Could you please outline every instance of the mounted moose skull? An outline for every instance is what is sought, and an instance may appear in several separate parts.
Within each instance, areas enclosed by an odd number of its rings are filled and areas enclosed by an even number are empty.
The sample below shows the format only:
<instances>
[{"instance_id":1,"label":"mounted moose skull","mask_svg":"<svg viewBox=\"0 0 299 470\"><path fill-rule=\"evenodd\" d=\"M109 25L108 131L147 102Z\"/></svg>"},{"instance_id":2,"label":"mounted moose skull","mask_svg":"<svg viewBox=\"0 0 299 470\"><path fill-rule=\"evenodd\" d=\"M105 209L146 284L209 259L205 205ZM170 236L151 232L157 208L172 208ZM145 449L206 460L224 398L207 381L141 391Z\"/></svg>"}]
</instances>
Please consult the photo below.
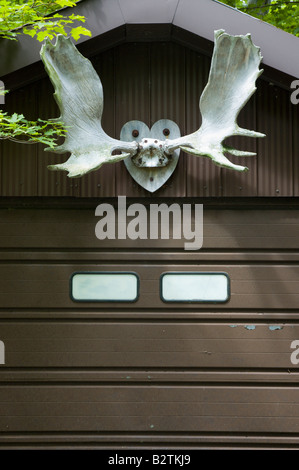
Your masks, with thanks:
<instances>
[{"instance_id":1,"label":"mounted moose skull","mask_svg":"<svg viewBox=\"0 0 299 470\"><path fill-rule=\"evenodd\" d=\"M240 156L250 156L256 153L240 151L221 145L224 139L233 135L241 135L251 137L264 137L264 134L241 128L236 123L237 116L256 89L255 81L262 72L259 67L262 58L258 47L253 44L250 35L240 36L232 36L219 29L215 34L215 43L208 82L200 98L200 109L202 116L202 125L196 132L181 137L178 127L172 121L162 120L163 124L156 123L157 130L156 134L143 123L136 121L125 124L121 135L122 141L112 138L105 133L101 126L103 107L103 91L101 82L90 61L82 56L69 38L59 35L54 46L48 39L41 48L41 57L55 89L54 96L62 113L60 118L68 128L64 144L53 150L58 153L72 152L66 163L48 166L50 170L66 170L69 177L78 177L98 169L105 163L114 163L124 159L128 169L137 182L153 193L169 178L175 168L180 149L191 155L209 157L218 166L244 172L249 168L231 163L224 153ZM171 137L166 139L161 132L161 125L172 128ZM132 140L132 131L136 125L143 130L138 132L139 142Z\"/></svg>"}]
</instances>

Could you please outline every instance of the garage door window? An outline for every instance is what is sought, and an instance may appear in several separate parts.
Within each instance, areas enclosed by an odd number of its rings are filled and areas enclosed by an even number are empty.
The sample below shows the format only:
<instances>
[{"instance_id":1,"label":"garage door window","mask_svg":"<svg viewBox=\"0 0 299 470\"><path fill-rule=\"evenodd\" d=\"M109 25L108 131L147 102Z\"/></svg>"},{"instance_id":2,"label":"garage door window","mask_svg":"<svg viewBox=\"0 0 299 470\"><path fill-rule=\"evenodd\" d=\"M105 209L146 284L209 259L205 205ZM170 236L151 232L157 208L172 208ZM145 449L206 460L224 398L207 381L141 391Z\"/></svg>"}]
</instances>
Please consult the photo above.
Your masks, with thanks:
<instances>
[{"instance_id":1,"label":"garage door window","mask_svg":"<svg viewBox=\"0 0 299 470\"><path fill-rule=\"evenodd\" d=\"M70 286L70 293L72 300L80 302L136 302L139 296L139 278L136 273L128 272L78 272L71 275Z\"/></svg>"},{"instance_id":2,"label":"garage door window","mask_svg":"<svg viewBox=\"0 0 299 470\"><path fill-rule=\"evenodd\" d=\"M160 293L161 299L165 302L210 302L219 303L226 302L229 300L230 292L230 283L227 273L219 272L171 272L167 273L163 273L160 278Z\"/></svg>"}]
</instances>

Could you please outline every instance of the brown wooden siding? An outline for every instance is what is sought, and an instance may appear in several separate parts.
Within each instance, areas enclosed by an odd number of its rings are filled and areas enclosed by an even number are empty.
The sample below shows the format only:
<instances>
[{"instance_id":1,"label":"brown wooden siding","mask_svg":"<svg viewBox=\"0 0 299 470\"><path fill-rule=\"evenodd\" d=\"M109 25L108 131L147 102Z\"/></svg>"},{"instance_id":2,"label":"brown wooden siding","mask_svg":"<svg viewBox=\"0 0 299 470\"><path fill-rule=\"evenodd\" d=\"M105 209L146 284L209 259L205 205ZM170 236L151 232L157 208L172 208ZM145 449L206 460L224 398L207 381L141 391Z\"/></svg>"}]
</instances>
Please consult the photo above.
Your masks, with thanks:
<instances>
[{"instance_id":1,"label":"brown wooden siding","mask_svg":"<svg viewBox=\"0 0 299 470\"><path fill-rule=\"evenodd\" d=\"M210 58L173 42L153 43L128 43L106 51L91 59L103 82L105 100L103 126L107 133L117 138L123 125L131 119L143 120L150 128L156 120L163 118L173 119L180 127L182 133L191 133L200 126L199 99L208 78ZM250 128L267 134L266 139L255 139L235 137L230 138L230 143L241 149L258 152L256 157L231 158L249 167L249 172L242 174L217 167L208 159L182 155L174 174L155 195L159 197L198 197L298 196L298 107L290 103L291 92L260 78L257 83L259 89L241 112L239 120L241 126ZM122 193L132 197L151 196L130 177L123 162L112 165L107 164L97 171L78 179L70 180L65 173L47 171L46 165L65 161L67 156L43 152L43 146L22 145L6 142L1 144L1 196L41 196L114 197ZM54 90L47 77L6 96L5 110L22 112L27 116L49 118L59 114L52 95Z\"/></svg>"},{"instance_id":2,"label":"brown wooden siding","mask_svg":"<svg viewBox=\"0 0 299 470\"><path fill-rule=\"evenodd\" d=\"M240 114L239 125L268 134L265 139L231 138L230 143L238 148L257 152L257 157L233 159L248 166L250 171L243 174L218 168L207 159L182 154L176 171L160 190L152 196L136 184L122 162L104 167L80 179L68 179L65 173L47 171L46 165L64 161L66 156L45 153L42 146L1 143L0 212L0 339L5 345L5 364L0 366L0 448L55 448L72 446L78 448L149 448L163 445L178 448L290 448L299 446L298 365L291 363L292 341L299 340L299 221L296 202L291 199L298 196L298 106L291 105L289 92L260 78L257 91ZM103 82L105 100L103 126L107 133L117 138L124 123L132 119L143 120L150 128L157 119L168 118L177 122L183 133L190 133L200 126L199 98L208 78L210 58L174 42L125 43L93 57L92 61ZM184 240L97 240L95 233L97 203L110 201L115 205L117 195L127 195L128 204L146 196L148 202L204 202L204 244L200 251L184 251ZM165 303L159 297L159 279L161 274L168 271L226 272L230 279L231 298L224 304ZM140 296L136 303L78 303L70 299L69 279L74 271L134 271L140 276ZM29 118L59 116L48 77L8 94L4 110L22 112Z\"/></svg>"},{"instance_id":3,"label":"brown wooden siding","mask_svg":"<svg viewBox=\"0 0 299 470\"><path fill-rule=\"evenodd\" d=\"M53 448L73 446L80 448L142 448L165 445L180 448L228 447L233 448L287 448L299 445L298 366L291 363L291 342L299 339L299 211L288 209L204 209L204 245L200 251L185 251L181 240L97 240L94 230L97 219L93 209L77 209L72 206L68 209L9 208L0 210L0 339L5 345L5 365L0 365L0 444L2 448L20 447ZM231 298L226 304L175 304L162 302L159 297L159 275L168 271L226 271L231 279ZM69 294L69 277L75 271L98 271L135 271L140 277L140 297L136 303L78 303L71 300Z\"/></svg>"}]
</instances>

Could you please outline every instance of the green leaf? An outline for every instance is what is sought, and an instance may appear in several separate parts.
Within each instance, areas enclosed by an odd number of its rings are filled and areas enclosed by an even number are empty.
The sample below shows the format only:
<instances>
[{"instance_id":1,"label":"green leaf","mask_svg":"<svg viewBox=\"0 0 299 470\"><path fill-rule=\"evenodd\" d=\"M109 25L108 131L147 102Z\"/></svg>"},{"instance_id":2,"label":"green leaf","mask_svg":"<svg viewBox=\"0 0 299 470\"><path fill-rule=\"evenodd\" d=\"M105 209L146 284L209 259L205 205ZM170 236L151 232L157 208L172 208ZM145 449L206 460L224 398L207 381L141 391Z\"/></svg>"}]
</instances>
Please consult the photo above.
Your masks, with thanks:
<instances>
[{"instance_id":1,"label":"green leaf","mask_svg":"<svg viewBox=\"0 0 299 470\"><path fill-rule=\"evenodd\" d=\"M76 2L75 1L67 0L57 0L54 2L62 8L67 7L72 7L76 5Z\"/></svg>"},{"instance_id":2,"label":"green leaf","mask_svg":"<svg viewBox=\"0 0 299 470\"><path fill-rule=\"evenodd\" d=\"M36 31L34 29L30 28L24 28L23 31L23 33L32 37L34 37L36 35Z\"/></svg>"},{"instance_id":3,"label":"green leaf","mask_svg":"<svg viewBox=\"0 0 299 470\"><path fill-rule=\"evenodd\" d=\"M17 122L21 119L23 119L16 113L14 113L11 117L11 119L10 119L12 123L16 123Z\"/></svg>"},{"instance_id":4,"label":"green leaf","mask_svg":"<svg viewBox=\"0 0 299 470\"><path fill-rule=\"evenodd\" d=\"M51 39L51 35L47 30L46 30L42 31L41 31L37 33L37 40L41 42L47 37L49 37L51 40L53 38L53 34Z\"/></svg>"},{"instance_id":5,"label":"green leaf","mask_svg":"<svg viewBox=\"0 0 299 470\"><path fill-rule=\"evenodd\" d=\"M79 39L81 35L90 36L92 36L91 32L87 29L81 26L79 26L77 27L72 29L71 32L72 37L76 40L78 40Z\"/></svg>"}]
</instances>

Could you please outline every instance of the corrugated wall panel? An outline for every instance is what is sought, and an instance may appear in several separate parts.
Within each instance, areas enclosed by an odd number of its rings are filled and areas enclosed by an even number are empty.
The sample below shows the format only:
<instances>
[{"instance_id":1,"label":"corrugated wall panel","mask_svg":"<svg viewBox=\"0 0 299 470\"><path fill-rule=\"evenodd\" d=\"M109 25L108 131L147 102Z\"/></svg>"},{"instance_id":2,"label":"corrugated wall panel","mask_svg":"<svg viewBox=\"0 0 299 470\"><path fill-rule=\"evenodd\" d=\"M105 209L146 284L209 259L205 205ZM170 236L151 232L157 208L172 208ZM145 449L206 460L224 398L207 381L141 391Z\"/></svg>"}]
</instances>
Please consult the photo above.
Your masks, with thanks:
<instances>
[{"instance_id":1,"label":"corrugated wall panel","mask_svg":"<svg viewBox=\"0 0 299 470\"><path fill-rule=\"evenodd\" d=\"M195 52L187 50L186 53L186 134L189 134L197 130L201 124L201 116L199 108L199 103L200 97L207 83L210 67L210 58L206 57ZM221 181L221 172L220 168L213 164L208 158L186 155L186 165L187 191L186 195L190 197L200 197L219 196L222 194Z\"/></svg>"},{"instance_id":2,"label":"corrugated wall panel","mask_svg":"<svg viewBox=\"0 0 299 470\"><path fill-rule=\"evenodd\" d=\"M102 122L102 127L107 134L113 137L115 134L115 98L114 94L115 90L114 50L110 50L95 57L92 61L95 69L99 75L103 86L104 100L104 106ZM116 166L113 164L105 164L98 170L90 173L80 179L80 197L113 197L116 195L115 186L115 180Z\"/></svg>"},{"instance_id":3,"label":"corrugated wall panel","mask_svg":"<svg viewBox=\"0 0 299 470\"><path fill-rule=\"evenodd\" d=\"M176 44L170 43L164 43L160 44L151 44L151 125L160 119L169 119L175 121L180 128L182 136L185 130L185 114L186 110L185 99L185 48ZM174 196L178 197L186 195L186 167L185 156L181 153L178 164L173 174L156 194L162 197L169 197Z\"/></svg>"},{"instance_id":4,"label":"corrugated wall panel","mask_svg":"<svg viewBox=\"0 0 299 470\"><path fill-rule=\"evenodd\" d=\"M133 120L139 120L150 126L150 45L136 44L125 44L116 49L115 63L116 71L115 108L116 134L116 138L120 138L121 129L126 122ZM125 195L133 197L147 196L148 192L138 185L129 174L123 162L116 163L116 195Z\"/></svg>"},{"instance_id":5,"label":"corrugated wall panel","mask_svg":"<svg viewBox=\"0 0 299 470\"><path fill-rule=\"evenodd\" d=\"M293 173L292 142L292 126L291 113L290 92L279 88L277 86L261 80L258 87L256 99L257 99L257 126L259 131L265 133L267 137L263 139L258 139L257 143L258 161L258 196L293 196Z\"/></svg>"},{"instance_id":6,"label":"corrugated wall panel","mask_svg":"<svg viewBox=\"0 0 299 470\"><path fill-rule=\"evenodd\" d=\"M297 105L293 104L292 107L292 126L293 148L293 176L294 192L294 196L299 196L299 102Z\"/></svg>"},{"instance_id":7,"label":"corrugated wall panel","mask_svg":"<svg viewBox=\"0 0 299 470\"><path fill-rule=\"evenodd\" d=\"M242 173L227 169L222 169L222 196L226 197L230 196L237 197L253 197L257 195L257 165L261 156L241 157L235 157L228 154L229 160L236 164L248 167L248 171ZM256 119L256 97L253 96L241 111L237 121L239 126L246 129L258 131ZM256 153L257 151L257 139L246 137L239 137L236 136L226 139L224 143L239 150L243 150Z\"/></svg>"}]
</instances>

